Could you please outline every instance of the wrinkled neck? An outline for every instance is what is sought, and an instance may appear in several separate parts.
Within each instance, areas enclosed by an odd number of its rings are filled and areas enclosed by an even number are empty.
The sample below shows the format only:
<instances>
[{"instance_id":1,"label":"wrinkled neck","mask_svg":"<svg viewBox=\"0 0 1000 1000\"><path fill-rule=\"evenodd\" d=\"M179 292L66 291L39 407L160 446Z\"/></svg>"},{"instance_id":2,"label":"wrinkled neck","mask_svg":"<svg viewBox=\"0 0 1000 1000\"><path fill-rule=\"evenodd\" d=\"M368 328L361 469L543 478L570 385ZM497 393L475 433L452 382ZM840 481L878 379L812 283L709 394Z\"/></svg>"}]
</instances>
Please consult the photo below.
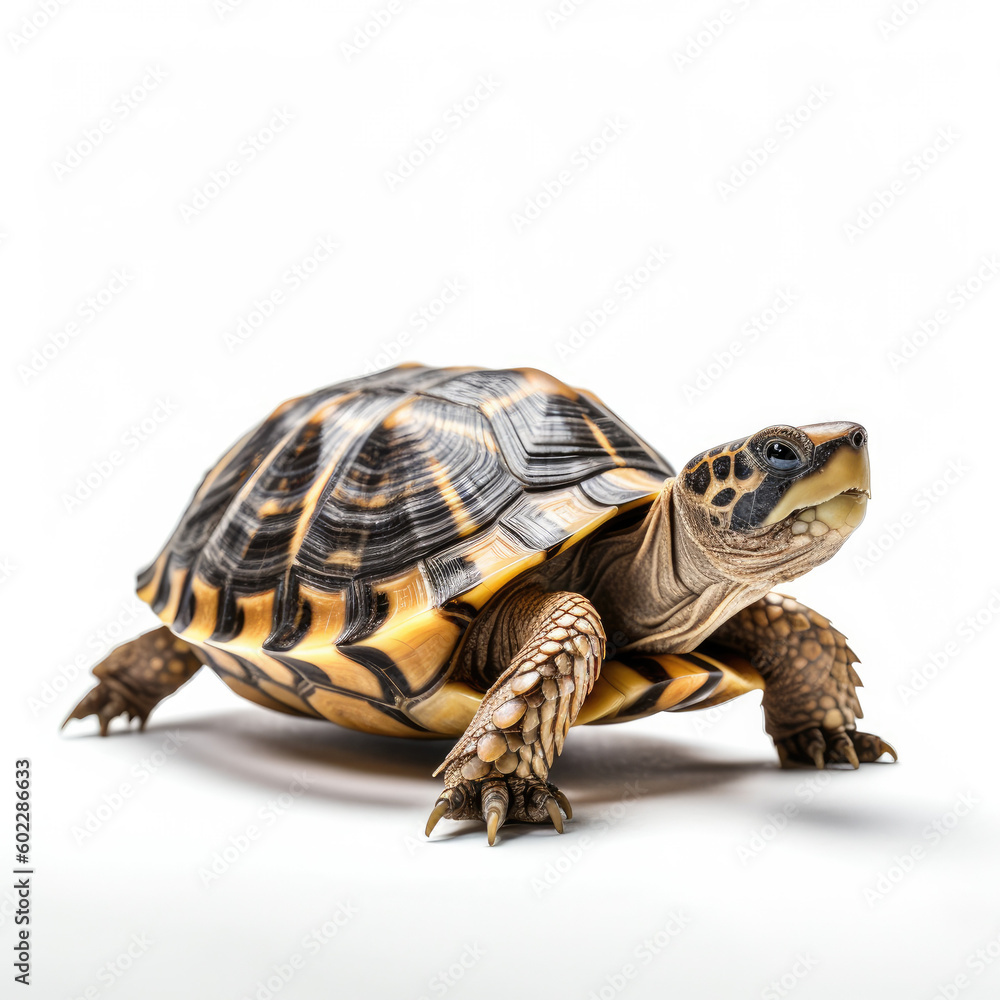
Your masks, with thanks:
<instances>
[{"instance_id":1,"label":"wrinkled neck","mask_svg":"<svg viewBox=\"0 0 1000 1000\"><path fill-rule=\"evenodd\" d=\"M601 560L600 594L628 642L619 644L632 649L658 653L691 651L726 619L767 591L767 584L753 584L729 577L698 539L695 528L680 509L673 490L674 480L669 480L642 522L630 532L617 536Z\"/></svg>"},{"instance_id":2,"label":"wrinkled neck","mask_svg":"<svg viewBox=\"0 0 1000 1000\"><path fill-rule=\"evenodd\" d=\"M627 570L632 590L635 594L647 593L651 607L667 613L723 579L705 558L690 534L676 508L673 488L674 480L669 480L639 527L640 536Z\"/></svg>"}]
</instances>

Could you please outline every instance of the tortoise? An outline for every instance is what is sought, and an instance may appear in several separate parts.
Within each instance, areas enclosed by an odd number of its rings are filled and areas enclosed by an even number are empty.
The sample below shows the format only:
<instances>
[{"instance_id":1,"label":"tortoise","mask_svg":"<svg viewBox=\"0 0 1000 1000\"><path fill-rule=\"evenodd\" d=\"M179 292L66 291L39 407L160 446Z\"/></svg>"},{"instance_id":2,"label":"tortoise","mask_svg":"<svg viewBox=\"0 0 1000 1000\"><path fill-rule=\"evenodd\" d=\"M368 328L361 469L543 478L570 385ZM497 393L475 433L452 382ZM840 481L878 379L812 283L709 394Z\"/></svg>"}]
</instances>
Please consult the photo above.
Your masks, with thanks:
<instances>
[{"instance_id":1,"label":"tortoise","mask_svg":"<svg viewBox=\"0 0 1000 1000\"><path fill-rule=\"evenodd\" d=\"M118 714L144 723L153 707L206 664L240 695L262 706L377 734L456 739L440 766L445 786L426 824L428 836L440 818L485 820L490 846L505 821L550 822L560 831L572 812L566 797L547 778L572 725L629 721L659 712L706 708L761 689L765 726L783 766L853 765L897 753L879 737L858 731L857 657L827 618L773 589L829 559L862 521L870 494L867 431L851 421L772 426L694 456L680 473L595 396L535 369L438 368L403 364L286 401L238 442L208 471L161 553L138 577L137 592L165 624L114 649L93 671L99 681L63 723L97 714L102 736Z\"/></svg>"}]
</instances>

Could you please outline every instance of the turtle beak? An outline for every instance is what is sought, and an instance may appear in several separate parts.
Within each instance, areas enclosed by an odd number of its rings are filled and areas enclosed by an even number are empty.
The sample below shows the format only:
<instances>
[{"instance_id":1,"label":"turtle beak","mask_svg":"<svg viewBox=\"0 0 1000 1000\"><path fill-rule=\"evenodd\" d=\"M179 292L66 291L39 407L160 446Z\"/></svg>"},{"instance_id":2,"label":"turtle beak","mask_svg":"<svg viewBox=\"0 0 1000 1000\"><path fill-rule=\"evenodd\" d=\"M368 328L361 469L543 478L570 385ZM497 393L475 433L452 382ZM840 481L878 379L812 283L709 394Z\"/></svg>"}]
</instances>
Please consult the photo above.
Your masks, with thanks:
<instances>
[{"instance_id":1,"label":"turtle beak","mask_svg":"<svg viewBox=\"0 0 1000 1000\"><path fill-rule=\"evenodd\" d=\"M773 525L804 509L816 507L820 520L833 530L852 530L862 522L870 492L870 470L867 446L867 433L861 425L848 422L832 422L801 427L815 445L818 464L815 469L796 481L779 500L762 524Z\"/></svg>"}]
</instances>

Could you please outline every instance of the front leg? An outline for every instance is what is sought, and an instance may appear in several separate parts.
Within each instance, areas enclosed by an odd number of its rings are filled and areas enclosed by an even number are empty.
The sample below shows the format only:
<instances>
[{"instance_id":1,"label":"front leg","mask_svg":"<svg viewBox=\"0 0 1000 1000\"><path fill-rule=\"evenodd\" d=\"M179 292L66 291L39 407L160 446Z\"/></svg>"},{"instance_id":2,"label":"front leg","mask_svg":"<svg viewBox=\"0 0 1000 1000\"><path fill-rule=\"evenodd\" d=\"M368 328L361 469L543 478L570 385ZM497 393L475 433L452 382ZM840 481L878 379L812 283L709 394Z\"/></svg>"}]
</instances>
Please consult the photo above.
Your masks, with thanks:
<instances>
[{"instance_id":1,"label":"front leg","mask_svg":"<svg viewBox=\"0 0 1000 1000\"><path fill-rule=\"evenodd\" d=\"M562 833L560 806L571 819L571 807L563 794L547 781L549 770L598 675L604 652L605 638L599 616L589 601L573 592L547 594L527 593L503 609L508 618L502 625L514 635L529 635L506 669L488 691L470 725L435 773L444 772L445 787L425 827L428 836L440 818L486 820L489 845L494 845L497 829L508 819L529 822L551 821Z\"/></svg>"},{"instance_id":2,"label":"front leg","mask_svg":"<svg viewBox=\"0 0 1000 1000\"><path fill-rule=\"evenodd\" d=\"M793 599L773 592L737 614L711 636L710 643L730 647L748 658L765 680L763 699L766 732L773 738L782 766L824 766L828 763L847 763L856 768L862 762L875 761L885 752L898 759L894 748L874 735L856 731L856 719L863 717L855 688L863 685L852 664L858 660L844 637L827 619Z\"/></svg>"}]
</instances>

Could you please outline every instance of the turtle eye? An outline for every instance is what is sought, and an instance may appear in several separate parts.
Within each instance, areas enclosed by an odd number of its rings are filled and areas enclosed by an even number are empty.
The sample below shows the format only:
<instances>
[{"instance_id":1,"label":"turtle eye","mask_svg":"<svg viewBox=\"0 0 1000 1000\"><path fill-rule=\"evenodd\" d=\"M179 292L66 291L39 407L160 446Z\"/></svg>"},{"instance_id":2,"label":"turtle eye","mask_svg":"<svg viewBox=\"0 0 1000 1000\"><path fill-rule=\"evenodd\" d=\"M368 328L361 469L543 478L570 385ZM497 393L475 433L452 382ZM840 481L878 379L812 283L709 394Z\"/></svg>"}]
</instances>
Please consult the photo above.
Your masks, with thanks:
<instances>
[{"instance_id":1,"label":"turtle eye","mask_svg":"<svg viewBox=\"0 0 1000 1000\"><path fill-rule=\"evenodd\" d=\"M804 463L797 450L788 442L778 439L771 439L765 444L762 452L765 462L772 468L779 471L791 471L798 468Z\"/></svg>"}]
</instances>

